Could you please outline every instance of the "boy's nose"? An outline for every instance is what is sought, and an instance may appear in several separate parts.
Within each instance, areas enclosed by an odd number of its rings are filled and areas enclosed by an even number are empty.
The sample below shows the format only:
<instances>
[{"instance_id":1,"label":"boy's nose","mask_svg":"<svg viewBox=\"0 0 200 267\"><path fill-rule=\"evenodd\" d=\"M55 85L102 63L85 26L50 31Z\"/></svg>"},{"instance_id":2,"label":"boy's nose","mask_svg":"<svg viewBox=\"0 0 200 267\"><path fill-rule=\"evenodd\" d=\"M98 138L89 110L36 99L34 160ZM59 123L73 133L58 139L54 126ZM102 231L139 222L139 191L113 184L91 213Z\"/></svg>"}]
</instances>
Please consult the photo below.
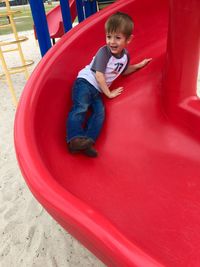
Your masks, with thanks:
<instances>
[{"instance_id":1,"label":"boy's nose","mask_svg":"<svg viewBox=\"0 0 200 267\"><path fill-rule=\"evenodd\" d=\"M113 38L111 38L110 41L111 44L115 43L115 39Z\"/></svg>"}]
</instances>

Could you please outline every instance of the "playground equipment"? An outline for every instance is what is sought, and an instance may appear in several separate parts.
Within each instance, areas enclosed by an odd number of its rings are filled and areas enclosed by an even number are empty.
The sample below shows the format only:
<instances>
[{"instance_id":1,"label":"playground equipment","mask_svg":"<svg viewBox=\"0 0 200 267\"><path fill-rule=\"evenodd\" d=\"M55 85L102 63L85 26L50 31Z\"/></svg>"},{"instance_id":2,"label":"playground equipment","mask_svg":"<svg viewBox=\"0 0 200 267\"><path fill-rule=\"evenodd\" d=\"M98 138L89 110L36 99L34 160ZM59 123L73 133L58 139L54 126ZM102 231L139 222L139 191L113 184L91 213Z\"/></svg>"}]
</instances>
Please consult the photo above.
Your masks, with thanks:
<instances>
[{"instance_id":1,"label":"playground equipment","mask_svg":"<svg viewBox=\"0 0 200 267\"><path fill-rule=\"evenodd\" d=\"M200 170L199 165L200 143L200 104L196 96L196 84L199 56L200 32L200 0L173 0L169 2L165 0L120 0L113 5L92 16L67 33L44 57L27 83L18 108L15 123L15 142L17 157L24 177L32 193L53 217L69 232L79 240L108 266L141 267L163 266L170 267L200 266L199 246L200 242ZM147 67L128 77L121 77L113 87L124 86L125 90L122 95L112 101L105 99L106 111L106 122L101 136L96 145L100 156L94 160L81 155L72 155L68 153L65 138L65 124L70 105L71 88L79 69L86 65L104 41L104 24L109 15L119 10L131 15L135 22L134 40L129 46L132 62L137 62L146 57L153 57L152 61Z\"/></svg>"},{"instance_id":2,"label":"playground equipment","mask_svg":"<svg viewBox=\"0 0 200 267\"><path fill-rule=\"evenodd\" d=\"M17 98L14 89L13 83L11 77L12 74L21 73L19 72L24 72L26 80L29 76L29 75L27 67L35 63L31 60L26 60L24 57L21 45L21 43L28 40L28 38L24 36L19 36L17 32L14 17L15 14L19 13L19 11L14 11L10 8L9 1L10 0L0 0L0 2L5 2L6 6L6 12L4 12L0 13L0 18L4 18L3 17L7 18L8 22L8 23L0 25L0 29L10 27L12 31L13 35L13 38L8 40L0 40L0 61L2 65L3 72L4 73L0 74L0 78L6 78L5 81L7 82L12 98L14 105L17 105ZM5 55L4 54L12 52L16 52L16 50L19 54L19 57L22 65L9 67L7 64Z\"/></svg>"},{"instance_id":3,"label":"playground equipment","mask_svg":"<svg viewBox=\"0 0 200 267\"><path fill-rule=\"evenodd\" d=\"M50 37L53 41L54 45L55 43L55 39L57 38L61 38L64 34L65 32L63 22L62 14L60 4L49 11L46 16ZM70 2L69 0L69 4L71 16L72 21L74 21L77 15L76 9L76 5L75 0L71 0ZM37 35L34 26L35 35L37 39Z\"/></svg>"},{"instance_id":4,"label":"playground equipment","mask_svg":"<svg viewBox=\"0 0 200 267\"><path fill-rule=\"evenodd\" d=\"M114 0L106 0L102 1L90 0L60 0L61 5L59 5L54 8L49 12L45 14L44 6L42 2L37 0L37 5L34 0L30 0L30 4L32 11L33 18L35 23L34 29L36 38L38 38L39 43L40 47L41 55L44 56L47 51L51 48L51 42L50 37L55 45L55 38L59 38L66 32L72 28L72 23L75 19L76 15L78 16L78 21L81 22L88 17L97 12L101 3L104 4L110 4L114 2ZM40 10L40 12L37 11Z\"/></svg>"},{"instance_id":5,"label":"playground equipment","mask_svg":"<svg viewBox=\"0 0 200 267\"><path fill-rule=\"evenodd\" d=\"M62 14L60 5L58 5L48 12L46 18L47 16L47 20L50 36L53 41L54 45L55 43L55 39L57 38L61 38L64 34L65 33L64 28ZM70 0L69 3L71 16L71 20L74 21L77 15L76 9L76 5L75 0ZM95 7L93 13L95 13L98 7L98 11L99 9L103 4L110 4L114 2L113 0L105 0L101 1L93 1L98 3L96 9ZM92 12L87 15L90 16Z\"/></svg>"}]
</instances>

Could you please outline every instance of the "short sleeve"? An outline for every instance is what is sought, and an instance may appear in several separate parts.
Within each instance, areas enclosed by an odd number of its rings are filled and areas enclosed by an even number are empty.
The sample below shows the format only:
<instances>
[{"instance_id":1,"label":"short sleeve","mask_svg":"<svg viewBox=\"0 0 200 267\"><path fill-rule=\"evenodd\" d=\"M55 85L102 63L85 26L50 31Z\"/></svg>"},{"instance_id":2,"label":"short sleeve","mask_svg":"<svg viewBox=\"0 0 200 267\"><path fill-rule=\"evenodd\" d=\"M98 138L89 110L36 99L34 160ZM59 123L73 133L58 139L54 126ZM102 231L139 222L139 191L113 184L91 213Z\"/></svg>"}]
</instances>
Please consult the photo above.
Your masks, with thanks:
<instances>
[{"instance_id":1,"label":"short sleeve","mask_svg":"<svg viewBox=\"0 0 200 267\"><path fill-rule=\"evenodd\" d=\"M122 73L123 74L127 69L129 65L130 61L130 56L128 52L126 50L127 59L127 63Z\"/></svg>"},{"instance_id":2,"label":"short sleeve","mask_svg":"<svg viewBox=\"0 0 200 267\"><path fill-rule=\"evenodd\" d=\"M103 46L105 47L101 47L97 53L93 61L91 66L91 70L95 72L98 71L104 73L105 73L105 72L107 65L108 62L111 56L111 53L107 47L108 46Z\"/></svg>"}]
</instances>

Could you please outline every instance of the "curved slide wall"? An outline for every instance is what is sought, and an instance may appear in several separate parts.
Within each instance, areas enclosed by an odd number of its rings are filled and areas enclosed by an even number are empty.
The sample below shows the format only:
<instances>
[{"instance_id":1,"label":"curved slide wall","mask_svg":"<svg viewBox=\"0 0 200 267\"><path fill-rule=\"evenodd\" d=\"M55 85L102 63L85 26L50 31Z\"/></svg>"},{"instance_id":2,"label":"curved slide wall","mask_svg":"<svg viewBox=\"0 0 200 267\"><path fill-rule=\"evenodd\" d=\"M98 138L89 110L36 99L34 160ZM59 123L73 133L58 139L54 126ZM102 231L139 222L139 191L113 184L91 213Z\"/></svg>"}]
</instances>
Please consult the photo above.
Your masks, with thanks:
<instances>
[{"instance_id":1,"label":"curved slide wall","mask_svg":"<svg viewBox=\"0 0 200 267\"><path fill-rule=\"evenodd\" d=\"M17 112L15 123L15 141L17 157L24 177L31 191L38 200L59 223L109 266L139 267L164 266L196 266L200 264L199 250L200 238L199 233L200 175L199 162L200 146L198 140L192 138L184 128L178 126L168 120L163 107L163 73L165 64L168 22L168 0L127 0L118 2L82 23L64 36L44 57L30 78L23 92ZM152 62L145 68L127 77L120 78L113 87L123 85L125 89L121 96L112 100L105 99L106 111L106 122L102 133L96 145L100 155L96 160L80 155L72 155L68 153L65 140L66 131L65 127L66 117L70 107L71 88L78 71L84 66L105 42L104 23L108 16L117 10L131 14L135 22L134 39L128 48L133 62L137 62L146 57L153 57Z\"/></svg>"}]
</instances>

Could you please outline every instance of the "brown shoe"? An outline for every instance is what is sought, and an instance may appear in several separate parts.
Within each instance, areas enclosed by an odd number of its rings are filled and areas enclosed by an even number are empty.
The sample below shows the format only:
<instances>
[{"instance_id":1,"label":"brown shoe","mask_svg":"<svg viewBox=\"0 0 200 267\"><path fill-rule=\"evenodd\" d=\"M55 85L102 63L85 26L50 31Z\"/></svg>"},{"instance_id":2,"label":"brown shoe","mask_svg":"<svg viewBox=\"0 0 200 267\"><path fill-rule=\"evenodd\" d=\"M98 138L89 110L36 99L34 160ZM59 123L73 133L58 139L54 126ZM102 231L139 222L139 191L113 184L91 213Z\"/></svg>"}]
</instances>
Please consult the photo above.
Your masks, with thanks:
<instances>
[{"instance_id":1,"label":"brown shoe","mask_svg":"<svg viewBox=\"0 0 200 267\"><path fill-rule=\"evenodd\" d=\"M87 149L88 148L93 144L91 143L93 143L91 139L85 138L75 138L71 140L68 145L69 151L73 153L76 152Z\"/></svg>"},{"instance_id":2,"label":"brown shoe","mask_svg":"<svg viewBox=\"0 0 200 267\"><path fill-rule=\"evenodd\" d=\"M91 157L97 157L98 155L98 153L96 149L92 146L88 147L87 149L83 150L83 152L86 156Z\"/></svg>"}]
</instances>

